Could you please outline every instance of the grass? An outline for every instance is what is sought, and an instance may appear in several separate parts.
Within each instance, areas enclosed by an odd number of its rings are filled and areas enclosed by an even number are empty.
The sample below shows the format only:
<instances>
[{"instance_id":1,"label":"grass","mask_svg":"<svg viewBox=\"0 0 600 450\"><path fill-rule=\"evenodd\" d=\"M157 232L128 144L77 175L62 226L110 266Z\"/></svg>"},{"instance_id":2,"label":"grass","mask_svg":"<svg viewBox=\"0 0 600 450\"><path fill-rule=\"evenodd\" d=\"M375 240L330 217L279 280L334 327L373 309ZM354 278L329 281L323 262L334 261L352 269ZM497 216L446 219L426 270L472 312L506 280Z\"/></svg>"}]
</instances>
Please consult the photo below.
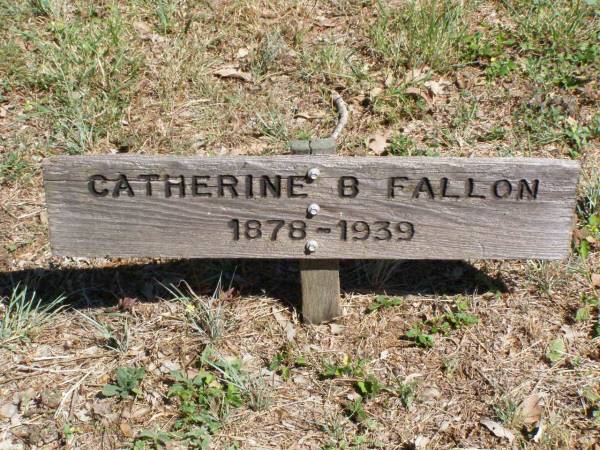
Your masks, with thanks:
<instances>
[{"instance_id":1,"label":"grass","mask_svg":"<svg viewBox=\"0 0 600 450\"><path fill-rule=\"evenodd\" d=\"M211 298L205 299L194 292L186 282L187 294L177 287L173 285L169 287L163 286L172 296L172 301L181 302L185 304L186 313L191 327L210 343L214 343L221 338L224 332L225 324L222 307L219 299L222 292L223 292L221 278L220 276L215 290Z\"/></svg>"},{"instance_id":2,"label":"grass","mask_svg":"<svg viewBox=\"0 0 600 450\"><path fill-rule=\"evenodd\" d=\"M103 346L108 349L122 353L126 353L128 351L132 337L130 328L126 319L124 322L121 331L116 331L109 323L97 320L85 314L78 310L75 310L78 315L82 318L100 334Z\"/></svg>"},{"instance_id":3,"label":"grass","mask_svg":"<svg viewBox=\"0 0 600 450\"><path fill-rule=\"evenodd\" d=\"M165 0L118 2L46 0L0 1L0 284L3 294L0 321L14 324L0 346L1 405L24 392L56 391L65 400L58 414L37 395L22 403L4 439L13 445L36 446L36 427L60 437L49 446L144 448L187 446L200 448L287 447L294 441L311 448L411 448L427 437L430 448L466 446L494 449L508 444L478 424L483 414L511 429L524 449L593 447L600 406L597 398L598 288L591 283L598 263L599 150L597 8L593 1L506 0L501 2L433 0L390 2L343 0L323 2L249 0L218 3ZM40 168L42 159L55 154L111 154L115 151L141 155L283 154L289 139L327 136L336 121L330 90L337 90L349 105L350 119L337 145L343 156L371 155L366 138L379 133L389 137L388 153L394 156L522 156L579 159L584 170L578 196L576 254L568 264L474 261L466 263L379 261L342 264L344 316L328 326L306 327L297 322L297 270L294 262L242 264L232 279L242 293L229 302L225 285L216 289L221 265L205 261L183 262L50 259ZM31 326L45 306L63 291L86 292L92 307L127 295L137 302L128 315L85 311L97 326L70 310ZM533 392L543 391L543 435L535 442L531 428L523 431L514 408ZM5 314L15 282L41 266L45 277L32 302L31 288L22 300L31 312ZM97 393L107 384L118 386L115 368L143 368L139 392L100 398ZM214 72L229 65L252 75L252 81L219 78ZM156 299L155 277L174 291ZM26 410L35 415L26 430L16 424ZM476 303L462 312L455 301L466 298ZM180 381L163 370L179 365ZM168 397L169 389L179 383L184 388ZM407 341L402 335L413 328L417 334Z\"/></svg>"},{"instance_id":4,"label":"grass","mask_svg":"<svg viewBox=\"0 0 600 450\"><path fill-rule=\"evenodd\" d=\"M427 65L437 71L444 71L449 70L453 63L458 61L458 45L466 31L465 14L465 3L452 0L411 0L401 9L388 9L383 2L378 2L378 11L379 17L372 28L370 34L372 47L387 65L401 72L406 68L419 68Z\"/></svg>"},{"instance_id":5,"label":"grass","mask_svg":"<svg viewBox=\"0 0 600 450\"><path fill-rule=\"evenodd\" d=\"M70 154L79 154L90 150L97 141L117 129L133 93L141 62L128 41L123 38L127 27L117 7L91 6L79 9L76 18L68 18L57 1L37 1L30 9L22 2L16 8L18 13L30 19L41 13L50 18L45 27L28 30L21 21L7 19L5 23L10 31L8 38L0 48L0 70L8 74L3 80L4 89L28 90L39 94L25 105L25 117L39 120L51 130L47 146L59 148ZM24 53L19 50L24 47L31 48L30 52ZM3 14L10 15L3 4Z\"/></svg>"},{"instance_id":6,"label":"grass","mask_svg":"<svg viewBox=\"0 0 600 450\"><path fill-rule=\"evenodd\" d=\"M8 341L19 338L24 338L33 333L39 332L41 328L51 322L54 317L64 308L65 296L61 295L49 301L46 301L25 285L19 284L13 288L8 296L0 298L0 305L2 316L0 319L0 341Z\"/></svg>"}]
</instances>

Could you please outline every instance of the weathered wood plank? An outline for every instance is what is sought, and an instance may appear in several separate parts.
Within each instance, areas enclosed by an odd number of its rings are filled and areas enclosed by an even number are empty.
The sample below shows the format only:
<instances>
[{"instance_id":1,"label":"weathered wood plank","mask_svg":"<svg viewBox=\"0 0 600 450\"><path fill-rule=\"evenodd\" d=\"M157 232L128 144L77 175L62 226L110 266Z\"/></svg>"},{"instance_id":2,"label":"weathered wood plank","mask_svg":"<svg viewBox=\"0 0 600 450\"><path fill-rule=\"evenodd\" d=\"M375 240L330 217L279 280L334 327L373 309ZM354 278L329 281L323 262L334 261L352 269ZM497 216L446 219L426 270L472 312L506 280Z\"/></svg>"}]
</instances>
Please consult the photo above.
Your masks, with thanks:
<instances>
[{"instance_id":1,"label":"weathered wood plank","mask_svg":"<svg viewBox=\"0 0 600 450\"><path fill-rule=\"evenodd\" d=\"M318 260L302 259L300 263L302 298L302 317L305 322L313 324L317 324L334 319L342 314L342 308L339 300L340 294L339 260Z\"/></svg>"},{"instance_id":2,"label":"weathered wood plank","mask_svg":"<svg viewBox=\"0 0 600 450\"><path fill-rule=\"evenodd\" d=\"M569 252L579 166L576 162L565 160L502 158L434 158L302 156L254 157L150 157L124 156L57 157L47 160L43 166L53 251L58 255L94 256L211 258L384 259L561 259ZM317 203L321 210L313 218L306 215L310 203ZM309 182L305 175L313 167L321 172L316 180ZM313 254L305 250L307 240L317 240L318 248ZM280 223L284 222L274 241L275 230Z\"/></svg>"}]
</instances>

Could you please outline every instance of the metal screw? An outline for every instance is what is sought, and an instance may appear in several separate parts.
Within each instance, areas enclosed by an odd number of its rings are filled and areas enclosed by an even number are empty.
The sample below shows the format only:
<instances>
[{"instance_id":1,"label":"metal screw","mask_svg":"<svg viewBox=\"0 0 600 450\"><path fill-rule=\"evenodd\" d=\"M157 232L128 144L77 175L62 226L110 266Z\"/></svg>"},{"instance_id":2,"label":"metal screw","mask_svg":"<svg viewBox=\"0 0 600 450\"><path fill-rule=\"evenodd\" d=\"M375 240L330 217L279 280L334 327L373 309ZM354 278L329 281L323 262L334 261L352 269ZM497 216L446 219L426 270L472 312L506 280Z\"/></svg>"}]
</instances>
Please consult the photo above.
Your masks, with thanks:
<instances>
[{"instance_id":1,"label":"metal screw","mask_svg":"<svg viewBox=\"0 0 600 450\"><path fill-rule=\"evenodd\" d=\"M318 246L318 245L317 241L313 240L310 240L306 242L305 248L308 253L313 253L317 250Z\"/></svg>"},{"instance_id":2,"label":"metal screw","mask_svg":"<svg viewBox=\"0 0 600 450\"><path fill-rule=\"evenodd\" d=\"M314 216L317 215L320 210L320 206L319 205L315 203L312 203L308 206L307 211L310 216Z\"/></svg>"},{"instance_id":3,"label":"metal screw","mask_svg":"<svg viewBox=\"0 0 600 450\"><path fill-rule=\"evenodd\" d=\"M310 170L309 168L307 175L309 179L314 181L315 180L319 177L320 173L320 170L317 168L311 168Z\"/></svg>"}]
</instances>

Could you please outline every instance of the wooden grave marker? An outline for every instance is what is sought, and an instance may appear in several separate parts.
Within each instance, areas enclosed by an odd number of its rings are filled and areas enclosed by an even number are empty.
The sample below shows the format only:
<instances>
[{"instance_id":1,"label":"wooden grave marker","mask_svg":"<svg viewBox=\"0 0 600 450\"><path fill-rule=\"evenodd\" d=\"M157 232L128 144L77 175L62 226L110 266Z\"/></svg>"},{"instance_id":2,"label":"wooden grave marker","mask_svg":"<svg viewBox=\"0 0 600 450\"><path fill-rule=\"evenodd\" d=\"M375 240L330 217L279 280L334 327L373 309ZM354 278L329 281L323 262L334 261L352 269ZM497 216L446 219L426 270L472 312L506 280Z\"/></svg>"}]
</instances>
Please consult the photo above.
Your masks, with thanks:
<instances>
[{"instance_id":1,"label":"wooden grave marker","mask_svg":"<svg viewBox=\"0 0 600 450\"><path fill-rule=\"evenodd\" d=\"M576 161L518 158L345 157L310 155L261 157L89 156L57 156L44 161L44 175L52 249L55 255L93 257L240 258L299 259L307 276L326 277L336 270L338 259L561 259L569 254L579 168ZM337 305L323 305L308 322L317 322L339 314Z\"/></svg>"}]
</instances>

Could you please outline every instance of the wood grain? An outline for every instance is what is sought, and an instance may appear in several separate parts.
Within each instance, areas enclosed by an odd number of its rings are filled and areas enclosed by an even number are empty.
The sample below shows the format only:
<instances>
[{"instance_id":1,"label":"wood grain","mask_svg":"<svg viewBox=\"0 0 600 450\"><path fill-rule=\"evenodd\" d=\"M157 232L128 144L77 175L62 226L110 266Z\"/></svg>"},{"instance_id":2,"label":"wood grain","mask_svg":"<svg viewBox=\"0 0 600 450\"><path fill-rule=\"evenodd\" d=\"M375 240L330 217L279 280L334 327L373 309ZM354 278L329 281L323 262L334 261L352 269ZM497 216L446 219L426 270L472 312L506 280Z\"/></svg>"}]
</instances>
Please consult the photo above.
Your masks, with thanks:
<instances>
[{"instance_id":1,"label":"wood grain","mask_svg":"<svg viewBox=\"0 0 600 450\"><path fill-rule=\"evenodd\" d=\"M561 259L569 253L579 167L576 162L564 160L502 158L436 158L300 156L254 157L150 157L122 155L54 157L44 161L44 177L49 215L51 244L55 255L93 257L256 258L336 259ZM217 175L245 176L280 175L284 186L291 176L303 177L312 167L320 169L321 176L312 183L304 182L301 191L309 195L305 198L288 198L284 187L281 197L221 198L217 196ZM353 240L341 241L338 223L342 220L349 222L406 221L415 225L412 240ZM267 237L234 241L228 221L235 218L241 221L278 219L287 223L276 242ZM212 197L179 196L176 190L166 199L163 179L183 176L186 180L195 175L208 176L206 190L214 193ZM98 184L98 188L112 188L120 174L125 174L135 195L94 197L88 189L88 178L99 173L112 181ZM359 180L360 194L355 198L340 198L338 182L341 176L353 176ZM306 239L291 241L284 232L292 220L302 220L309 226ZM540 180L537 199L517 198L518 184L522 180ZM508 179L514 192L507 198L493 198L493 182ZM142 174L157 174L162 180L154 183L152 196L146 196L146 182L139 178ZM403 188L389 198L389 177L406 177ZM424 176L432 185L433 199L423 190L416 199L411 196ZM315 201L322 209L314 218L306 218L306 207ZM307 239L316 239L320 246L314 254L307 254L304 247ZM473 195L483 195L487 198L468 198L465 187L469 177L474 185ZM442 178L448 178L447 195L456 195L460 198L441 198ZM317 228L332 228L329 234L316 233Z\"/></svg>"}]
</instances>

